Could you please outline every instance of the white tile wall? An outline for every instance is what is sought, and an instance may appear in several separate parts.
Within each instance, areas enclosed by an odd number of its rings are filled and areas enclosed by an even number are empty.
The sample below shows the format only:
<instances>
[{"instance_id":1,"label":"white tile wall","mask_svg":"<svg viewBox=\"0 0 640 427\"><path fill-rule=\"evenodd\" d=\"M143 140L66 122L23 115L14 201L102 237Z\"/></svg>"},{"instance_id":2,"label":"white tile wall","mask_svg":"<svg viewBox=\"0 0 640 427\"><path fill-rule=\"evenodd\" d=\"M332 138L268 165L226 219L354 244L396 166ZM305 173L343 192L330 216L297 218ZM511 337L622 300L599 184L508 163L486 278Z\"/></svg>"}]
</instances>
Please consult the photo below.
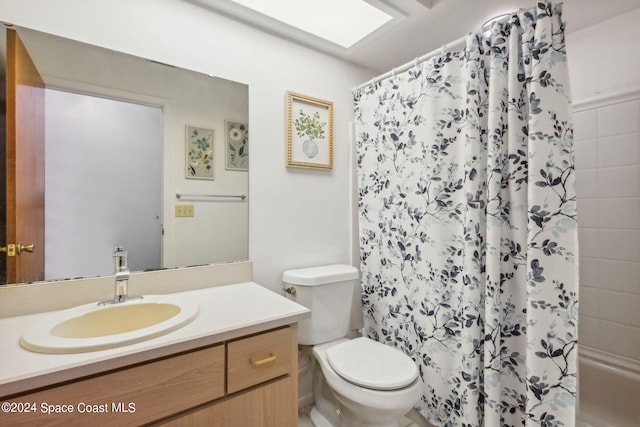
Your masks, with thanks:
<instances>
[{"instance_id":1,"label":"white tile wall","mask_svg":"<svg viewBox=\"0 0 640 427\"><path fill-rule=\"evenodd\" d=\"M640 361L640 99L594 107L576 108L574 112L574 129L580 248L580 342L585 345Z\"/></svg>"}]
</instances>

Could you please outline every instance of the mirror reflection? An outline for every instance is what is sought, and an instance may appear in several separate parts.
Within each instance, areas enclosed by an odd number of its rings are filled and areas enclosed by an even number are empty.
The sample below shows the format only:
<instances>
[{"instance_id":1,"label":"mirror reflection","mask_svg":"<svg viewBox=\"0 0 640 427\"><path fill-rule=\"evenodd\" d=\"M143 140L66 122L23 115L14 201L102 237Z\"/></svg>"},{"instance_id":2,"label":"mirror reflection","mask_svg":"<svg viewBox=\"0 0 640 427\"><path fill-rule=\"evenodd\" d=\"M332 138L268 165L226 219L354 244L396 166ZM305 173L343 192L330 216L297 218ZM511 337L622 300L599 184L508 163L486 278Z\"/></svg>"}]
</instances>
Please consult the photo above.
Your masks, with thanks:
<instances>
[{"instance_id":1,"label":"mirror reflection","mask_svg":"<svg viewBox=\"0 0 640 427\"><path fill-rule=\"evenodd\" d=\"M248 257L248 86L238 83L23 28L11 27L0 41L7 49L2 51L3 101L6 105L1 128L3 169L1 220L0 237L0 274L5 284L113 274L112 247L123 246L129 251L129 265L133 271L244 260Z\"/></svg>"}]
</instances>

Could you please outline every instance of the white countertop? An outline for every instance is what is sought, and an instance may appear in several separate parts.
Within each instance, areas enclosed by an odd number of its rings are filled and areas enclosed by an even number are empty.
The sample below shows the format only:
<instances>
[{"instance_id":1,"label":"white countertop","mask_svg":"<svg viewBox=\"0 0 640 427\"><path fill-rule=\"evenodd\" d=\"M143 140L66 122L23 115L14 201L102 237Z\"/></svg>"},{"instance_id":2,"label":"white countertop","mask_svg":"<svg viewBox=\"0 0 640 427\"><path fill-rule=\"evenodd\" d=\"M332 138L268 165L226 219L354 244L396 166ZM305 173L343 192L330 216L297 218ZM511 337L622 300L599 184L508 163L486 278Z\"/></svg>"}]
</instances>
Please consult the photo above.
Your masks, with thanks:
<instances>
[{"instance_id":1,"label":"white countertop","mask_svg":"<svg viewBox=\"0 0 640 427\"><path fill-rule=\"evenodd\" d=\"M50 313L41 313L0 319L0 397L129 365L212 344L293 323L310 317L310 310L253 282L247 282L176 293L193 299L199 304L200 314L192 322L177 330L161 336L138 343L106 350L72 354L40 354L23 349L19 342L21 334L27 327Z\"/></svg>"}]
</instances>

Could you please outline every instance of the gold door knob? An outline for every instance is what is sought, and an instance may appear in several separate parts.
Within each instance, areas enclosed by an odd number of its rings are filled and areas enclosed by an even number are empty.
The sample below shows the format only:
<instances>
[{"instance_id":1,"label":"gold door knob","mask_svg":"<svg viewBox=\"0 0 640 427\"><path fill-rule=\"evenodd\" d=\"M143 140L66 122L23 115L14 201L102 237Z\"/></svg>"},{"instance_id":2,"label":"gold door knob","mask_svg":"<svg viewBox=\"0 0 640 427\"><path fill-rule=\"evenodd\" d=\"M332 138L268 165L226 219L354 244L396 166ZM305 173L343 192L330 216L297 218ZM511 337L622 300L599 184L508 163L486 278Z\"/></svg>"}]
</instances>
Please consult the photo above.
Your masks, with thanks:
<instances>
[{"instance_id":1,"label":"gold door knob","mask_svg":"<svg viewBox=\"0 0 640 427\"><path fill-rule=\"evenodd\" d=\"M33 252L35 248L35 244L23 245L19 243L17 245L17 252L19 256L23 251L29 252Z\"/></svg>"}]
</instances>

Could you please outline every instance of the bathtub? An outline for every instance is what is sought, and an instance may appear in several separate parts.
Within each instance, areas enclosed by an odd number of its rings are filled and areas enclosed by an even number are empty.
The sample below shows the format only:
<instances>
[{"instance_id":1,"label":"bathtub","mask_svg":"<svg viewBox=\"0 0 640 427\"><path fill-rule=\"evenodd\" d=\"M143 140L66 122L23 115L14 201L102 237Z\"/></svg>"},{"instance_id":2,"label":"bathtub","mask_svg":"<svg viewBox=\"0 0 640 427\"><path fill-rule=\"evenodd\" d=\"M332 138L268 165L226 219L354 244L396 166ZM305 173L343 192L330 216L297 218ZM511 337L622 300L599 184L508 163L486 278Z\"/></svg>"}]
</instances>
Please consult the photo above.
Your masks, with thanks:
<instances>
[{"instance_id":1,"label":"bathtub","mask_svg":"<svg viewBox=\"0 0 640 427\"><path fill-rule=\"evenodd\" d=\"M578 379L579 389L578 396L577 427L640 427L640 363L636 361L586 347L581 347L579 354L579 366Z\"/></svg>"}]
</instances>

